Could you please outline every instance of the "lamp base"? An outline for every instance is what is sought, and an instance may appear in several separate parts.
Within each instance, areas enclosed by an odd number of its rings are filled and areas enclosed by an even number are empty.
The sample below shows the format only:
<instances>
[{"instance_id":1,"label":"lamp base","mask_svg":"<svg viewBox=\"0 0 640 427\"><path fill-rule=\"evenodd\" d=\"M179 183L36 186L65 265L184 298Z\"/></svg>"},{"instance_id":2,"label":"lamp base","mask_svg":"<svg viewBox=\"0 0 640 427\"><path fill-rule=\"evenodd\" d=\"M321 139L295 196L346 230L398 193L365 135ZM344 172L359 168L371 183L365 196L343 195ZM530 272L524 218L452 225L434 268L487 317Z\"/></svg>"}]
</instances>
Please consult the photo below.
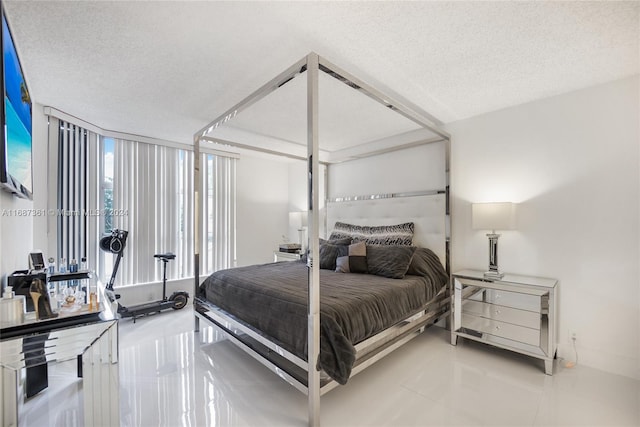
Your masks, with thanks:
<instances>
[{"instance_id":1,"label":"lamp base","mask_svg":"<svg viewBox=\"0 0 640 427\"><path fill-rule=\"evenodd\" d=\"M501 279L504 277L504 273L497 271L489 270L491 271L486 271L484 274L484 278L487 279Z\"/></svg>"},{"instance_id":2,"label":"lamp base","mask_svg":"<svg viewBox=\"0 0 640 427\"><path fill-rule=\"evenodd\" d=\"M486 235L489 239L489 270L484 273L484 278L497 280L501 279L505 275L499 271L498 264L498 239L500 236L500 234L496 234L495 231Z\"/></svg>"}]
</instances>

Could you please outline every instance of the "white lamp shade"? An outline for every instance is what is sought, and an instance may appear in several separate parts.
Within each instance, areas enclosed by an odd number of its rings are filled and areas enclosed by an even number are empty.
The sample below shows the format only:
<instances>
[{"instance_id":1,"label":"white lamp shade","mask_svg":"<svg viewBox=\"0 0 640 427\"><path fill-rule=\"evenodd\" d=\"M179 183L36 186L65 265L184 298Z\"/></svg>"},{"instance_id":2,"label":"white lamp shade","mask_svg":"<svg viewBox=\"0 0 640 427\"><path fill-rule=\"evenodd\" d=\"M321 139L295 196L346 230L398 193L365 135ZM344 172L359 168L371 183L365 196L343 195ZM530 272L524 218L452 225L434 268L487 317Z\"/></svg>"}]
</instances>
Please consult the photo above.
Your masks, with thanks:
<instances>
[{"instance_id":1,"label":"white lamp shade","mask_svg":"<svg viewBox=\"0 0 640 427\"><path fill-rule=\"evenodd\" d=\"M298 229L301 228L302 224L302 213L300 212L290 212L289 215L289 223L290 227Z\"/></svg>"},{"instance_id":2,"label":"white lamp shade","mask_svg":"<svg viewBox=\"0 0 640 427\"><path fill-rule=\"evenodd\" d=\"M482 230L510 230L515 229L515 204L510 202L500 202L498 203L476 203L472 204L472 228Z\"/></svg>"},{"instance_id":3,"label":"white lamp shade","mask_svg":"<svg viewBox=\"0 0 640 427\"><path fill-rule=\"evenodd\" d=\"M296 229L300 229L307 226L307 211L298 211L294 212L289 212L289 226Z\"/></svg>"}]
</instances>

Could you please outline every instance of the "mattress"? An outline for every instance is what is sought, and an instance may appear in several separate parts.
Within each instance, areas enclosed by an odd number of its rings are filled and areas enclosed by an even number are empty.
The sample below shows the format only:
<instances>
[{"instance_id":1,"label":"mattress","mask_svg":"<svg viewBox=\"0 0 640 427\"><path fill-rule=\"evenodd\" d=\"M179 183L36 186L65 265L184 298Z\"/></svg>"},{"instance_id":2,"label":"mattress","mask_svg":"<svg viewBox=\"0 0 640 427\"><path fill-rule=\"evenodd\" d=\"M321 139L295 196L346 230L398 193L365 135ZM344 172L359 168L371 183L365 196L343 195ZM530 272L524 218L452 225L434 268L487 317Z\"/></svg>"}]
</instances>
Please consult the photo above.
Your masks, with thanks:
<instances>
[{"instance_id":1,"label":"mattress","mask_svg":"<svg viewBox=\"0 0 640 427\"><path fill-rule=\"evenodd\" d=\"M319 368L341 384L346 384L356 357L355 345L418 312L432 299L444 284L438 277L406 275L401 279L391 279L369 274L340 273L329 270L320 270L320 347ZM287 350L307 361L307 332L308 268L304 262L281 262L222 270L214 273L203 282L201 289L205 298L216 306L257 329Z\"/></svg>"}]
</instances>

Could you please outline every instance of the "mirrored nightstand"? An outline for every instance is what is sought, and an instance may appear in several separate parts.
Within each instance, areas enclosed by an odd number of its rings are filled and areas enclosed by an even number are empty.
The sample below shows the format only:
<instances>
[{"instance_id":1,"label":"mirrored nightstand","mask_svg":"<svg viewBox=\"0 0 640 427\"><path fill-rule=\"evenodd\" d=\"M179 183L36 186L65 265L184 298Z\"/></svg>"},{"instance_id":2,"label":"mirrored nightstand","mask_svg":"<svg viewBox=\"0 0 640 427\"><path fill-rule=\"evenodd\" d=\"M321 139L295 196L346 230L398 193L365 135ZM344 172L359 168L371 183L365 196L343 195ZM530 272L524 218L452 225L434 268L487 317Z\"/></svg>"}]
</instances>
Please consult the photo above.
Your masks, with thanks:
<instances>
[{"instance_id":1,"label":"mirrored nightstand","mask_svg":"<svg viewBox=\"0 0 640 427\"><path fill-rule=\"evenodd\" d=\"M544 360L546 374L553 375L553 360L556 356L557 346L556 338L557 334L556 323L557 315L557 280L553 279L506 274L502 279L485 279L483 271L471 270L463 270L453 274L451 344L456 345L459 336Z\"/></svg>"}]
</instances>

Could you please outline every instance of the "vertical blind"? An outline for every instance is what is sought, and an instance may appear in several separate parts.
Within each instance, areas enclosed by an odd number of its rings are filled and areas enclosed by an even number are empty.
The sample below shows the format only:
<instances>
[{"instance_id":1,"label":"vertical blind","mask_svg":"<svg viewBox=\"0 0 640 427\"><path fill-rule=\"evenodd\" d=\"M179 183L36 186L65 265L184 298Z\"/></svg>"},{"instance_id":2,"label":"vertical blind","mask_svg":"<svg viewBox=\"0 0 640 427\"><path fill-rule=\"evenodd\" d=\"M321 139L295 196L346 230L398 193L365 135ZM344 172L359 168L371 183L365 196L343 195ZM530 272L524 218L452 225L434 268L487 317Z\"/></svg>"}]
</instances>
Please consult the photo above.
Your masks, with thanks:
<instances>
[{"instance_id":1,"label":"vertical blind","mask_svg":"<svg viewBox=\"0 0 640 427\"><path fill-rule=\"evenodd\" d=\"M175 279L193 276L194 208L193 168L194 154L190 151L163 146L119 139L115 139L114 150L113 207L113 227L129 231L129 236L116 281L120 286L162 280L162 265L152 256L157 253L170 252L176 253L176 259L167 265L167 279ZM209 243L202 250L205 261L201 266L201 275L232 266L235 262L235 167L236 159L203 154L206 170L204 174L203 193L207 195L207 201L203 205L203 217L207 219L202 241Z\"/></svg>"},{"instance_id":2,"label":"vertical blind","mask_svg":"<svg viewBox=\"0 0 640 427\"><path fill-rule=\"evenodd\" d=\"M167 269L167 279L173 279L193 275L192 250L193 240L191 212L192 208L193 179L186 174L193 169L193 152L162 146L119 139L115 139L114 150L113 207L112 219L114 228L123 229L129 232L127 243L115 284L123 285L161 281L162 277L161 264L152 256L157 253L172 252L176 254L176 259L170 262Z\"/></svg>"},{"instance_id":3,"label":"vertical blind","mask_svg":"<svg viewBox=\"0 0 640 427\"><path fill-rule=\"evenodd\" d=\"M203 255L201 262L201 274L209 274L216 270L230 268L236 266L236 228L235 224L236 216L236 159L208 154L204 153L202 157L201 172L203 194L207 197L202 206L203 229L202 246L199 252Z\"/></svg>"},{"instance_id":4,"label":"vertical blind","mask_svg":"<svg viewBox=\"0 0 640 427\"><path fill-rule=\"evenodd\" d=\"M167 279L193 277L194 209L193 167L194 151L162 145L114 138L113 171L111 215L111 227L129 231L127 242L116 278L116 286L162 281L162 265L152 256L157 253L174 252L177 258L168 264ZM58 260L64 257L67 261L87 257L89 269L94 269L103 280L107 280L116 257L98 250L98 242L105 230L104 170L105 166L104 151L99 144L101 136L80 126L49 116L49 208L57 209L57 216L50 218L50 225L57 230L56 249ZM202 195L207 199L201 201L203 223L200 274L205 275L217 270L236 266L236 170L237 158L201 153Z\"/></svg>"},{"instance_id":5,"label":"vertical blind","mask_svg":"<svg viewBox=\"0 0 640 427\"><path fill-rule=\"evenodd\" d=\"M50 143L57 144L57 147L50 147L50 151L56 154L58 167L55 182L57 182L56 220L57 224L57 262L64 258L67 265L73 260L80 264L82 257L86 258L89 263L89 268L95 268L98 234L97 228L98 218L97 187L97 135L79 126L62 121L55 120L54 126L58 128L58 138Z\"/></svg>"}]
</instances>

